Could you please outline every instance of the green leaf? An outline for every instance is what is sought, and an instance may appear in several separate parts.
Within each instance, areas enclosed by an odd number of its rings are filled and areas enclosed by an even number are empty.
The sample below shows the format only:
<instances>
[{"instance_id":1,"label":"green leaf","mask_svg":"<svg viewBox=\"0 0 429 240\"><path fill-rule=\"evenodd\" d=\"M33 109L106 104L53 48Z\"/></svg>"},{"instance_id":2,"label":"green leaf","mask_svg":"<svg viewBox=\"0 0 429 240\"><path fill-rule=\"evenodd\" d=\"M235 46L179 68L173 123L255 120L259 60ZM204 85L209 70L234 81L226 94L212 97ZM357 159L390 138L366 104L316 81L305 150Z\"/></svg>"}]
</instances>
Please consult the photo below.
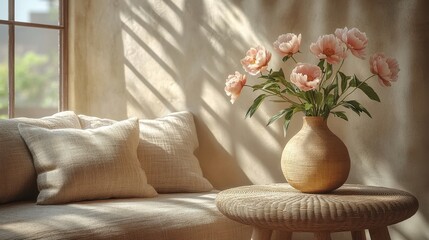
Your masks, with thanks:
<instances>
[{"instance_id":1,"label":"green leaf","mask_svg":"<svg viewBox=\"0 0 429 240\"><path fill-rule=\"evenodd\" d=\"M366 114L371 118L372 118L372 117L368 110L361 105L361 107L362 111Z\"/></svg>"},{"instance_id":2,"label":"green leaf","mask_svg":"<svg viewBox=\"0 0 429 240\"><path fill-rule=\"evenodd\" d=\"M317 91L314 92L315 96L315 100L317 104L320 104L323 100L323 94L321 92Z\"/></svg>"},{"instance_id":3,"label":"green leaf","mask_svg":"<svg viewBox=\"0 0 429 240\"><path fill-rule=\"evenodd\" d=\"M312 91L302 91L300 95L302 95L302 97L300 97L306 101L306 102L311 103L313 102L313 98Z\"/></svg>"},{"instance_id":4,"label":"green leaf","mask_svg":"<svg viewBox=\"0 0 429 240\"><path fill-rule=\"evenodd\" d=\"M301 104L299 105L295 105L295 107L293 111L293 115L294 114L301 111L304 112L305 110L305 104Z\"/></svg>"},{"instance_id":5,"label":"green leaf","mask_svg":"<svg viewBox=\"0 0 429 240\"><path fill-rule=\"evenodd\" d=\"M275 77L283 77L284 79L284 73L281 67L277 72L273 72L272 76Z\"/></svg>"},{"instance_id":6,"label":"green leaf","mask_svg":"<svg viewBox=\"0 0 429 240\"><path fill-rule=\"evenodd\" d=\"M283 60L281 61L286 62L290 57L291 56L287 55L281 59Z\"/></svg>"},{"instance_id":7,"label":"green leaf","mask_svg":"<svg viewBox=\"0 0 429 240\"><path fill-rule=\"evenodd\" d=\"M296 89L293 84L285 80L283 81L285 82L282 82L285 87L285 89L289 92L294 95L296 95Z\"/></svg>"},{"instance_id":8,"label":"green leaf","mask_svg":"<svg viewBox=\"0 0 429 240\"><path fill-rule=\"evenodd\" d=\"M280 92L280 85L279 87L278 83L268 82L261 88L264 89L273 91L277 93Z\"/></svg>"},{"instance_id":9,"label":"green leaf","mask_svg":"<svg viewBox=\"0 0 429 240\"><path fill-rule=\"evenodd\" d=\"M291 119L293 115L293 111L288 111L284 116L284 121L283 126L284 132L284 136L286 136L287 130L289 126L290 122Z\"/></svg>"},{"instance_id":10,"label":"green leaf","mask_svg":"<svg viewBox=\"0 0 429 240\"><path fill-rule=\"evenodd\" d=\"M284 77L279 79L280 81L286 88L293 89L292 85L291 87L291 82L290 84Z\"/></svg>"},{"instance_id":11,"label":"green leaf","mask_svg":"<svg viewBox=\"0 0 429 240\"><path fill-rule=\"evenodd\" d=\"M360 103L355 100L348 100L350 101L345 101L345 103L346 103L353 106L353 107L360 108Z\"/></svg>"},{"instance_id":12,"label":"green leaf","mask_svg":"<svg viewBox=\"0 0 429 240\"><path fill-rule=\"evenodd\" d=\"M363 112L369 116L371 119L372 117L368 110L355 100L350 100L352 101L346 101L343 105L343 106L352 110L358 114L359 115Z\"/></svg>"},{"instance_id":13,"label":"green leaf","mask_svg":"<svg viewBox=\"0 0 429 240\"><path fill-rule=\"evenodd\" d=\"M326 78L324 79L329 79L332 75L333 73L332 64L328 63L327 65L326 72Z\"/></svg>"},{"instance_id":14,"label":"green leaf","mask_svg":"<svg viewBox=\"0 0 429 240\"><path fill-rule=\"evenodd\" d=\"M370 99L375 101L380 102L380 98L379 97L376 93L370 86L365 83L364 83L360 85L359 89L363 91Z\"/></svg>"},{"instance_id":15,"label":"green leaf","mask_svg":"<svg viewBox=\"0 0 429 240\"><path fill-rule=\"evenodd\" d=\"M284 109L280 111L275 115L270 118L267 124L267 126L268 126L274 122L281 118L287 113L290 111L293 111L291 106L291 108Z\"/></svg>"},{"instance_id":16,"label":"green leaf","mask_svg":"<svg viewBox=\"0 0 429 240\"><path fill-rule=\"evenodd\" d=\"M325 89L324 87L324 93L326 97L333 89L335 89L338 85L336 84L330 84L332 85L328 85Z\"/></svg>"},{"instance_id":17,"label":"green leaf","mask_svg":"<svg viewBox=\"0 0 429 240\"><path fill-rule=\"evenodd\" d=\"M319 68L323 71L324 67L325 59L320 59L319 63L318 64Z\"/></svg>"},{"instance_id":18,"label":"green leaf","mask_svg":"<svg viewBox=\"0 0 429 240\"><path fill-rule=\"evenodd\" d=\"M350 109L360 116L360 114L362 111L359 105L360 105L357 101L353 100L349 100L351 101L345 101L342 105L346 108Z\"/></svg>"},{"instance_id":19,"label":"green leaf","mask_svg":"<svg viewBox=\"0 0 429 240\"><path fill-rule=\"evenodd\" d=\"M333 115L337 117L341 118L347 121L348 121L348 119L345 113L346 112L340 111L338 112L332 112Z\"/></svg>"},{"instance_id":20,"label":"green leaf","mask_svg":"<svg viewBox=\"0 0 429 240\"><path fill-rule=\"evenodd\" d=\"M255 99L252 105L251 105L246 113L245 117L247 118L248 116L250 119L259 107L263 101L267 96L266 94L261 94Z\"/></svg>"},{"instance_id":21,"label":"green leaf","mask_svg":"<svg viewBox=\"0 0 429 240\"><path fill-rule=\"evenodd\" d=\"M295 91L288 88L286 88L282 90L281 93L286 93L294 96L298 96L297 95Z\"/></svg>"},{"instance_id":22,"label":"green leaf","mask_svg":"<svg viewBox=\"0 0 429 240\"><path fill-rule=\"evenodd\" d=\"M282 69L280 67L280 70L272 73L271 76L274 80L274 81L278 83L282 83L284 85L287 81L285 79L284 74Z\"/></svg>"},{"instance_id":23,"label":"green leaf","mask_svg":"<svg viewBox=\"0 0 429 240\"><path fill-rule=\"evenodd\" d=\"M354 75L351 80L350 83L350 87L356 87L362 82L355 76L357 75Z\"/></svg>"},{"instance_id":24,"label":"green leaf","mask_svg":"<svg viewBox=\"0 0 429 240\"><path fill-rule=\"evenodd\" d=\"M334 90L334 102L335 104L338 102L340 95L339 94L339 90L340 89L336 88Z\"/></svg>"},{"instance_id":25,"label":"green leaf","mask_svg":"<svg viewBox=\"0 0 429 240\"><path fill-rule=\"evenodd\" d=\"M341 84L341 92L344 92L347 87L347 81L352 78L348 76L347 76L343 73L342 72L338 72L339 76L340 74Z\"/></svg>"},{"instance_id":26,"label":"green leaf","mask_svg":"<svg viewBox=\"0 0 429 240\"><path fill-rule=\"evenodd\" d=\"M325 105L323 105L323 106L319 114L321 114L319 115L325 118L325 119L328 118L329 115L331 110L331 106Z\"/></svg>"},{"instance_id":27,"label":"green leaf","mask_svg":"<svg viewBox=\"0 0 429 240\"><path fill-rule=\"evenodd\" d=\"M333 94L329 94L325 99L326 99L325 101L328 108L330 108L335 105L335 96Z\"/></svg>"},{"instance_id":28,"label":"green leaf","mask_svg":"<svg viewBox=\"0 0 429 240\"><path fill-rule=\"evenodd\" d=\"M356 87L363 91L371 100L373 100L379 102L380 102L380 99L374 90L367 84L365 82L361 82L355 75L350 83L351 88L352 87Z\"/></svg>"},{"instance_id":29,"label":"green leaf","mask_svg":"<svg viewBox=\"0 0 429 240\"><path fill-rule=\"evenodd\" d=\"M261 89L265 86L265 83L261 83L263 84L256 84L250 87L254 90L252 91L255 91Z\"/></svg>"},{"instance_id":30,"label":"green leaf","mask_svg":"<svg viewBox=\"0 0 429 240\"><path fill-rule=\"evenodd\" d=\"M304 106L305 111L308 111L313 108L313 104L309 103L305 103Z\"/></svg>"}]
</instances>

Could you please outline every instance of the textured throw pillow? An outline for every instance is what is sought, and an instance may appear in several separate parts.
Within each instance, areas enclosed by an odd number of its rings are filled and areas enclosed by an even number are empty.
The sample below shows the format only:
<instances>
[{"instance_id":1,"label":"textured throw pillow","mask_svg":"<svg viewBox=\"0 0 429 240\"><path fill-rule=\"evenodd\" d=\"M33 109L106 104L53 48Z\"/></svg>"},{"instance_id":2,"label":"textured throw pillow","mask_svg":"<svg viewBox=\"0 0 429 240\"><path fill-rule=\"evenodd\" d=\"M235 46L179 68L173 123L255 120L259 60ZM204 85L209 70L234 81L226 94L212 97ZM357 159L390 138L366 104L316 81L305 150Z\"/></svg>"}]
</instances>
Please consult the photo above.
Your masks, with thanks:
<instances>
[{"instance_id":1,"label":"textured throw pillow","mask_svg":"<svg viewBox=\"0 0 429 240\"><path fill-rule=\"evenodd\" d=\"M81 128L77 115L72 111L58 113L48 117L38 119L28 118L20 118L0 120L0 203L4 203L32 198L35 199L37 195L36 174L33 164L32 157L18 130L18 123L26 123L42 127L54 129L55 128Z\"/></svg>"},{"instance_id":2,"label":"textured throw pillow","mask_svg":"<svg viewBox=\"0 0 429 240\"><path fill-rule=\"evenodd\" d=\"M168 115L164 117L151 120L147 119L139 120L140 128L140 142L137 150L139 159L143 168L147 174L148 182L160 193L189 192L201 192L213 190L213 187L209 181L203 177L202 171L198 160L194 154L199 145L196 130L192 113L188 112L176 112ZM79 115L80 122L83 128L95 128L112 124L115 120L103 119Z\"/></svg>"},{"instance_id":3,"label":"textured throw pillow","mask_svg":"<svg viewBox=\"0 0 429 240\"><path fill-rule=\"evenodd\" d=\"M37 184L40 192L37 199L37 204L58 204L76 201L98 199L137 197L153 197L157 194L153 187L147 184L147 178L139 163L137 156L137 148L139 140L139 131L138 120L135 118L118 122L113 125L90 130L72 129L47 129L25 124L19 124L19 130L32 154L37 175Z\"/></svg>"}]
</instances>

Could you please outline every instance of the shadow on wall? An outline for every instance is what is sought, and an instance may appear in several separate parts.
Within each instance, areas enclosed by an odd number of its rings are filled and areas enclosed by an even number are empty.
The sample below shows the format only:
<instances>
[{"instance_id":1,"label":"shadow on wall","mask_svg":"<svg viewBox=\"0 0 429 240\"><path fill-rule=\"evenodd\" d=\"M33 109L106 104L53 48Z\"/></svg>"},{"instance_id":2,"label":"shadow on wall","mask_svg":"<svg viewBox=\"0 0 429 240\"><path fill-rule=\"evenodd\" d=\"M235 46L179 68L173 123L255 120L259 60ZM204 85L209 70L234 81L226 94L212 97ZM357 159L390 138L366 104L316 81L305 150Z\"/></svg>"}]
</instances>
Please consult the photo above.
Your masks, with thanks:
<instances>
[{"instance_id":1,"label":"shadow on wall","mask_svg":"<svg viewBox=\"0 0 429 240\"><path fill-rule=\"evenodd\" d=\"M234 129L236 115L232 108L226 113L220 112L218 108L230 105L223 91L225 73L234 60L229 59L229 55L235 56L244 52L240 44L245 40L227 28L228 24L225 20L218 22L211 19L212 15L206 12L210 5L214 5L218 8L227 3L217 2L184 2L183 7L172 1L154 2L130 1L128 6L122 7L123 21L123 30L128 40L137 43L141 54L139 59L126 55L126 70L131 71L149 92L145 96L146 100L139 99L142 91L134 93L130 92L129 98L136 108L147 117L155 117L168 112L186 109L194 112L200 143L198 154L205 174L219 189L251 182L232 158L230 151L235 149L237 144L243 149L252 149L241 142L228 140L231 144L226 148L218 142L222 139L235 139L234 135L227 129ZM151 68L164 73L161 74L146 72ZM259 155L263 158L263 153L253 153ZM171 17L176 21L171 23ZM154 106L154 101L160 105ZM269 167L264 168L269 172ZM165 17L168 11L169 17ZM146 38L143 34L148 34ZM247 144L252 144L250 140Z\"/></svg>"},{"instance_id":2,"label":"shadow on wall","mask_svg":"<svg viewBox=\"0 0 429 240\"><path fill-rule=\"evenodd\" d=\"M429 66L418 67L418 63L425 63L425 54L422 50L429 42L427 31L429 21L424 12L428 7L425 1L352 1L282 1L278 0L260 1L219 1L213 0L197 1L105 1L116 5L119 16L119 25L115 25L113 39L124 46L121 54L115 54L115 60L110 60L108 55L84 56L93 61L100 61L115 69L102 68L87 75L108 84L103 78L112 79L111 73L116 78L124 80L125 86L115 84L106 88L107 94L118 92L120 97L99 105L121 107L125 115L139 115L152 118L177 110L191 110L195 116L200 145L199 157L205 175L220 189L243 184L277 182L284 181L280 168L279 160L282 148L286 142L279 124L265 128L266 120L283 106L264 105L253 119L244 120L244 114L255 95L246 90L232 107L223 91L225 77L237 70L243 72L239 62L248 48L257 44L265 45L275 55L270 44L279 34L287 32L303 33L303 46L307 46L320 35L334 31L336 27L355 26L366 32L376 47L368 53L381 49L389 53L397 53L401 68L400 82L390 89L376 89L383 101L379 104L367 103L374 119L353 118L347 123L338 123L334 120L330 125L349 147L354 162L350 182L381 185L409 190L415 194L421 203L429 202L429 181L424 176L428 165L425 152L429 138L421 130L427 130L428 112L423 110L428 99L425 89L429 89L428 82L424 80L423 70ZM423 239L429 235L425 227L428 223L429 209L425 204L421 204L420 211L411 221L416 229L409 224L394 226L394 233L401 239ZM298 118L294 122L288 138L301 126ZM87 32L90 41L102 38L93 33ZM305 48L304 61L311 61ZM273 61L273 68L281 63ZM361 73L368 69L356 69ZM106 49L113 46L102 44ZM103 19L108 16L98 16Z\"/></svg>"}]
</instances>

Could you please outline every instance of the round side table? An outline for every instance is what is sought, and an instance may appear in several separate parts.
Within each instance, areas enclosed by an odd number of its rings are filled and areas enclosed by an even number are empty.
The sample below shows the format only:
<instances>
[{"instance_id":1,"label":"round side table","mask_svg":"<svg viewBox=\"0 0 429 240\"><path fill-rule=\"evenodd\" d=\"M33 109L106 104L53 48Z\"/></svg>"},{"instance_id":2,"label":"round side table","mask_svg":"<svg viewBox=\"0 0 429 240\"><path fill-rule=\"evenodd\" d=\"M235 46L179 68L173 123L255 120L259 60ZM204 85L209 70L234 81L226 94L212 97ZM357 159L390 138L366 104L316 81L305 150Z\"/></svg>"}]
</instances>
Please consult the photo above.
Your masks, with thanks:
<instances>
[{"instance_id":1,"label":"round side table","mask_svg":"<svg viewBox=\"0 0 429 240\"><path fill-rule=\"evenodd\" d=\"M390 240L387 226L400 222L414 215L418 208L418 200L412 195L403 191L388 188L345 184L340 188L328 194L308 194L299 192L287 184L273 184L269 185L257 185L238 187L222 191L217 195L216 202L218 208L224 215L233 220L253 226L252 240L269 240L273 229L287 232L287 239L292 239L292 232L313 232L316 240L331 240L330 232L350 231L353 240L365 240L365 230L368 229L372 240Z\"/></svg>"}]
</instances>

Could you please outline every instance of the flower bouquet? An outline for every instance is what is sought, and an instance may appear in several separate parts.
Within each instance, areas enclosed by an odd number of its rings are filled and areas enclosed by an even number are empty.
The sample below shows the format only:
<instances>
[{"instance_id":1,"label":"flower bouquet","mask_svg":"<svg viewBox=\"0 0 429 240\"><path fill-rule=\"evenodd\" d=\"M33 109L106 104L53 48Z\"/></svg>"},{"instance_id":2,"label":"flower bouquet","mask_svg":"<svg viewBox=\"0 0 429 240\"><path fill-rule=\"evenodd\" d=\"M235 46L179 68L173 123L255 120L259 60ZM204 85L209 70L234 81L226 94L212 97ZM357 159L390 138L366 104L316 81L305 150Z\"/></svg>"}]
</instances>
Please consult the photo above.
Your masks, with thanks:
<instances>
[{"instance_id":1,"label":"flower bouquet","mask_svg":"<svg viewBox=\"0 0 429 240\"><path fill-rule=\"evenodd\" d=\"M283 119L285 132L287 130L290 120L295 113L303 112L305 116L319 116L327 119L330 114L348 121L346 112L338 107L350 109L359 115L363 113L371 117L367 109L357 101L348 98L358 89L372 100L380 102L380 98L368 83L371 78L376 77L382 86L389 86L398 79L399 66L396 59L386 56L382 53L376 53L369 57L369 69L371 74L362 81L358 76L344 73L342 69L344 62L350 54L361 59L365 59L368 40L365 33L356 28L349 29L345 27L336 29L334 34L320 36L316 42L310 44L310 51L318 60L317 65L310 63L302 63L297 61L296 56L300 52L301 34L288 33L279 36L273 45L282 58L282 62L294 61L296 65L287 77L281 68L276 71L267 68L271 58L271 53L262 46L253 47L248 50L245 57L240 61L244 69L249 75L258 75L261 81L253 85L246 85L247 76L237 71L226 79L225 93L231 97L232 104L239 96L244 86L260 92L246 113L246 117L252 117L263 101L267 99L274 102L287 104L285 108L270 118L267 126L279 119Z\"/></svg>"},{"instance_id":2,"label":"flower bouquet","mask_svg":"<svg viewBox=\"0 0 429 240\"><path fill-rule=\"evenodd\" d=\"M345 27L336 29L334 34L320 36L316 42L310 44L310 51L318 60L317 65L309 63L302 63L297 61L296 56L300 52L301 36L291 33L280 35L274 43L274 48L279 52L283 62L294 61L295 66L287 78L282 69L275 71L267 68L271 58L271 53L261 46L250 48L241 62L244 69L250 75L259 75L260 82L253 85L246 85L247 76L238 72L227 77L225 89L226 94L231 97L231 104L237 99L245 86L261 93L254 100L246 113L246 117L252 117L263 101L267 99L273 102L284 103L286 107L270 118L267 125L283 118L285 133L294 114L300 112L304 113L303 125L300 131L288 141L282 153L281 162L282 171L289 184L300 191L308 193L324 193L329 192L341 186L347 180L350 169L350 157L346 146L327 126L327 118L331 115L347 120L346 112L338 107L350 109L359 115L363 113L371 117L369 111L357 101L348 98L358 89L364 93L369 99L380 102L380 98L368 83L371 78L376 77L382 86L389 86L398 79L399 67L397 61L393 58L387 57L382 53L373 54L369 59L369 69L371 74L362 81L354 74L347 74L341 70L345 61L350 54L361 59L365 59L368 40L365 33L356 28L349 29Z\"/></svg>"}]
</instances>

